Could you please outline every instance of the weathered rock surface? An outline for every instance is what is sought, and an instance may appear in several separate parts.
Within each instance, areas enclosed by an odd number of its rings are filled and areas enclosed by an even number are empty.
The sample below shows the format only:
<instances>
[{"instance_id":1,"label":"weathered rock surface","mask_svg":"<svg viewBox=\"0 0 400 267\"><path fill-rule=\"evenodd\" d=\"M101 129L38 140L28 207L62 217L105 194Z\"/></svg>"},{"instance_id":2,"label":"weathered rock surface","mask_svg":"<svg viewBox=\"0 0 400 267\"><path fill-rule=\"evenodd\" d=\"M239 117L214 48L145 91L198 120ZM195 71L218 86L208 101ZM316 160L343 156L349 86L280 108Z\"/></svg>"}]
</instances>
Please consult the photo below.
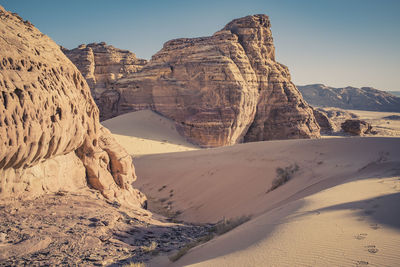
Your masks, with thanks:
<instances>
[{"instance_id":1,"label":"weathered rock surface","mask_svg":"<svg viewBox=\"0 0 400 267\"><path fill-rule=\"evenodd\" d=\"M88 85L78 70L66 57L55 43L32 25L15 14L6 11L0 7L0 164L0 199L15 197L27 197L34 196L43 192L80 187L88 185L98 190L109 199L126 199L129 194L132 205L140 205L145 197L130 185L136 178L131 159L126 152L112 138L109 132L102 128L99 122L99 111L91 97Z\"/></svg>"},{"instance_id":2,"label":"weathered rock surface","mask_svg":"<svg viewBox=\"0 0 400 267\"><path fill-rule=\"evenodd\" d=\"M350 109L387 112L400 112L400 98L392 94L369 87L355 88L356 87L335 88L323 85L324 84L311 84L313 85L297 86L306 101L312 106L325 107L335 107L345 109Z\"/></svg>"},{"instance_id":3,"label":"weathered rock surface","mask_svg":"<svg viewBox=\"0 0 400 267\"><path fill-rule=\"evenodd\" d=\"M320 126L322 131L325 133L330 133L342 131L341 124L347 120L355 119L359 119L359 117L355 114L351 112L337 108L313 108L314 112L314 114ZM326 117L329 121L325 121L327 120L322 117ZM331 131L328 129L332 128L332 130Z\"/></svg>"},{"instance_id":4,"label":"weathered rock surface","mask_svg":"<svg viewBox=\"0 0 400 267\"><path fill-rule=\"evenodd\" d=\"M111 98L116 100L119 95L118 102L110 113L103 117L149 108L175 121L179 131L192 142L207 147L211 147L229 145L244 141L248 142L264 140L319 137L319 127L316 122L312 110L304 100L291 80L287 67L275 61L275 53L269 19L266 15L255 15L233 20L220 31L209 37L176 39L166 42L161 50L139 71L117 80L114 86L115 91Z\"/></svg>"},{"instance_id":5,"label":"weathered rock surface","mask_svg":"<svg viewBox=\"0 0 400 267\"><path fill-rule=\"evenodd\" d=\"M147 61L143 59L138 59L135 54L129 51L116 48L103 42L99 43L83 44L76 48L69 50L63 47L62 50L69 59L75 64L86 80L91 90L92 95L95 101L98 105L100 109L100 119L102 120L112 117L112 110L116 108L113 105L118 102L119 95L113 88L113 83L118 79L127 75L127 74L136 72L142 68Z\"/></svg>"},{"instance_id":6,"label":"weathered rock surface","mask_svg":"<svg viewBox=\"0 0 400 267\"><path fill-rule=\"evenodd\" d=\"M154 219L150 212L142 209L134 209L127 207L121 207L114 203L86 195L80 195L73 193L59 192L55 194L47 194L31 200L19 201L2 205L0 211L0 266L128 266L130 262L146 262L156 255L177 250L199 238L209 235L214 226L209 224L201 225L161 222Z\"/></svg>"},{"instance_id":7,"label":"weathered rock surface","mask_svg":"<svg viewBox=\"0 0 400 267\"><path fill-rule=\"evenodd\" d=\"M370 133L372 128L370 124L362 120L346 120L341 126L344 132L349 133L355 135L362 135Z\"/></svg>"},{"instance_id":8,"label":"weathered rock surface","mask_svg":"<svg viewBox=\"0 0 400 267\"><path fill-rule=\"evenodd\" d=\"M321 133L332 133L334 130L334 125L332 121L329 118L325 111L320 109L313 108L313 113L316 120L321 129Z\"/></svg>"}]
</instances>

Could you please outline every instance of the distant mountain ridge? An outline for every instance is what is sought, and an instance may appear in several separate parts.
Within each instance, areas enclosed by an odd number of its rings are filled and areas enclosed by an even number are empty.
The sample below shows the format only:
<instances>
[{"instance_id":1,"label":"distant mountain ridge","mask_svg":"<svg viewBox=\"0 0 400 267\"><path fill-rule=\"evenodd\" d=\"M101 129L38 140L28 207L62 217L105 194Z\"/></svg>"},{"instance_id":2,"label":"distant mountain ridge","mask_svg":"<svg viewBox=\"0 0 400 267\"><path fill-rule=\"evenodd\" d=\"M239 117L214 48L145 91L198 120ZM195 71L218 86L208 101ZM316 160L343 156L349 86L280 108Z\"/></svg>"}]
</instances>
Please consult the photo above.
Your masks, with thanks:
<instances>
[{"instance_id":1,"label":"distant mountain ridge","mask_svg":"<svg viewBox=\"0 0 400 267\"><path fill-rule=\"evenodd\" d=\"M336 88L319 84L310 84L312 85L296 86L302 94L305 100L312 106L327 107L335 107L345 109L351 109L372 111L393 112L400 112L400 97L396 96L393 94L370 87L357 88L353 87Z\"/></svg>"},{"instance_id":2,"label":"distant mountain ridge","mask_svg":"<svg viewBox=\"0 0 400 267\"><path fill-rule=\"evenodd\" d=\"M400 97L400 91L386 91L386 92L398 97Z\"/></svg>"}]
</instances>

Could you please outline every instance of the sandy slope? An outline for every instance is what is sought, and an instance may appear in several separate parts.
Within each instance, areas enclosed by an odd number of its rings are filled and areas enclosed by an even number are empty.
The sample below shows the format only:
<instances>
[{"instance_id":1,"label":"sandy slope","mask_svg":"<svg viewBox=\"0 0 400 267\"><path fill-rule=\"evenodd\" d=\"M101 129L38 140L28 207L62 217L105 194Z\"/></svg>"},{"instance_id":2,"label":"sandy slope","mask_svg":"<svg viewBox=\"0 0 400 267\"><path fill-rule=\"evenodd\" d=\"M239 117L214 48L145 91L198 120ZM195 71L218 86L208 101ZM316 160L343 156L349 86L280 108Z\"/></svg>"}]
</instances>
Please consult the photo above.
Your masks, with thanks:
<instances>
[{"instance_id":1,"label":"sandy slope","mask_svg":"<svg viewBox=\"0 0 400 267\"><path fill-rule=\"evenodd\" d=\"M224 218L232 218L251 214L253 219L228 233L194 249L173 265L165 255L154 259L150 266L178 266L195 264L201 266L397 266L400 261L400 215L398 211L400 207L400 138L365 137L361 138L335 138L315 140L294 140L251 143L213 149L206 149L175 153L164 153L196 148L182 140L170 122L149 111L144 111L124 115L105 122L114 133L118 133L117 137L134 155L143 154L134 161L139 179L134 185L142 190L147 196L158 200L157 206L164 205L171 213L180 212L178 219L194 222L216 222ZM276 176L276 169L297 165L299 169L288 183L271 192L267 192ZM388 114L369 112L360 117L377 121ZM164 154L150 155L151 151Z\"/></svg>"},{"instance_id":2,"label":"sandy slope","mask_svg":"<svg viewBox=\"0 0 400 267\"><path fill-rule=\"evenodd\" d=\"M400 207L400 182L398 177L394 178L375 178L351 181L310 196L289 203L262 215L224 235L204 245L193 250L173 266L191 265L198 266L366 266L398 266L400 262L400 216L398 211Z\"/></svg>"},{"instance_id":3,"label":"sandy slope","mask_svg":"<svg viewBox=\"0 0 400 267\"><path fill-rule=\"evenodd\" d=\"M135 184L149 196L161 199L174 211L178 210L183 213L177 218L195 222L216 222L224 217L229 218L252 214L254 219L232 231L194 250L177 262L175 266L198 263L202 266L360 266L368 262L370 266L395 266L400 260L397 252L400 248L400 218L398 212L400 205L400 138L338 138L333 139L276 141L243 144L230 147L187 152L145 156L134 161L140 178ZM288 166L296 163L300 168L291 181L271 192L266 193L276 175L276 168ZM165 256L155 260L155 266L169 263Z\"/></svg>"},{"instance_id":4,"label":"sandy slope","mask_svg":"<svg viewBox=\"0 0 400 267\"><path fill-rule=\"evenodd\" d=\"M273 141L243 144L229 147L178 153L145 156L135 160L135 165L139 179L133 185L142 190L146 195L161 199L166 199L165 203L171 202L171 208L182 212L180 219L197 222L215 222L220 220L224 217L229 218L249 214L260 214L284 203L319 191L337 184L358 174L358 170L372 162L388 160L400 160L400 138L335 138L333 139ZM284 168L295 164L299 165L299 170L291 181L286 185L266 194L276 176L276 168Z\"/></svg>"},{"instance_id":5,"label":"sandy slope","mask_svg":"<svg viewBox=\"0 0 400 267\"><path fill-rule=\"evenodd\" d=\"M179 135L175 127L174 122L149 110L140 111L124 114L119 116L102 122L102 124L110 130L121 145L125 147L129 153L135 157L142 155L164 153L180 151L185 151L197 149L199 148L185 140L185 138Z\"/></svg>"}]
</instances>

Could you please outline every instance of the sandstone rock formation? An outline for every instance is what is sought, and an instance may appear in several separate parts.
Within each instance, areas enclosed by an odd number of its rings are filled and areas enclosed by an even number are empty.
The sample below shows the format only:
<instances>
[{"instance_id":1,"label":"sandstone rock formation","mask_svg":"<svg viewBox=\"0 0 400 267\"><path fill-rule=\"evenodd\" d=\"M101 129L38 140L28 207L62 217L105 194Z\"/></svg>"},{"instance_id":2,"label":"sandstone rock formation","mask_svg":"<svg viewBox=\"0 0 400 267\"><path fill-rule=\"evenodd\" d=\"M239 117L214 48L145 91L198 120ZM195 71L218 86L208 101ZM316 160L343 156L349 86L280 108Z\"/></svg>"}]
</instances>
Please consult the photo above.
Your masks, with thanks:
<instances>
[{"instance_id":1,"label":"sandstone rock formation","mask_svg":"<svg viewBox=\"0 0 400 267\"><path fill-rule=\"evenodd\" d=\"M130 185L136 178L131 158L113 139L108 131L99 124L99 111L91 97L88 85L76 67L70 62L53 41L28 22L0 7L0 167L0 199L36 196L44 192L62 190L73 190L87 186L98 189L106 198L120 200L129 199L130 204L139 206L144 200L144 196Z\"/></svg>"},{"instance_id":2,"label":"sandstone rock formation","mask_svg":"<svg viewBox=\"0 0 400 267\"><path fill-rule=\"evenodd\" d=\"M163 47L140 71L128 75L116 81L114 88L119 98L113 96L109 98L117 101L112 104L113 109L103 117L149 108L175 121L179 131L192 142L207 147L230 145L235 143L277 139L304 138L319 137L319 127L316 122L312 110L304 100L291 80L287 67L275 61L275 53L268 15L254 15L234 20L210 37L176 39L166 42Z\"/></svg>"},{"instance_id":3,"label":"sandstone rock formation","mask_svg":"<svg viewBox=\"0 0 400 267\"><path fill-rule=\"evenodd\" d=\"M147 61L143 59L138 59L135 54L129 51L116 48L103 42L99 43L92 43L87 45L83 44L76 48L71 50L64 48L61 49L69 59L75 64L86 80L91 90L93 98L100 108L100 119L106 119L111 117L112 111L114 109L113 105L118 101L119 95L113 88L113 83L118 79L125 76L130 73L136 72L142 68Z\"/></svg>"},{"instance_id":4,"label":"sandstone rock formation","mask_svg":"<svg viewBox=\"0 0 400 267\"><path fill-rule=\"evenodd\" d=\"M354 119L359 119L359 117L355 114L351 112L337 108L313 108L315 117L316 117L317 121L322 129L326 130L332 127L332 131L328 131L324 133L327 133L338 132L342 130L341 125L344 121ZM324 121L323 117L327 116L328 121ZM320 114L316 114L316 112L318 113Z\"/></svg>"},{"instance_id":5,"label":"sandstone rock formation","mask_svg":"<svg viewBox=\"0 0 400 267\"><path fill-rule=\"evenodd\" d=\"M371 132L372 128L370 124L362 120L346 120L341 126L344 132L349 133L355 135L362 135L367 134Z\"/></svg>"},{"instance_id":6,"label":"sandstone rock formation","mask_svg":"<svg viewBox=\"0 0 400 267\"><path fill-rule=\"evenodd\" d=\"M315 118L317 122L320 127L321 133L332 133L334 130L333 122L331 121L325 111L320 109L313 108L313 113Z\"/></svg>"},{"instance_id":7,"label":"sandstone rock formation","mask_svg":"<svg viewBox=\"0 0 400 267\"><path fill-rule=\"evenodd\" d=\"M345 109L350 109L389 112L400 112L400 98L392 94L369 87L355 88L356 87L335 88L323 85L324 84L311 84L313 85L298 86L299 91L301 92L305 100L312 106L325 107L335 107Z\"/></svg>"}]
</instances>

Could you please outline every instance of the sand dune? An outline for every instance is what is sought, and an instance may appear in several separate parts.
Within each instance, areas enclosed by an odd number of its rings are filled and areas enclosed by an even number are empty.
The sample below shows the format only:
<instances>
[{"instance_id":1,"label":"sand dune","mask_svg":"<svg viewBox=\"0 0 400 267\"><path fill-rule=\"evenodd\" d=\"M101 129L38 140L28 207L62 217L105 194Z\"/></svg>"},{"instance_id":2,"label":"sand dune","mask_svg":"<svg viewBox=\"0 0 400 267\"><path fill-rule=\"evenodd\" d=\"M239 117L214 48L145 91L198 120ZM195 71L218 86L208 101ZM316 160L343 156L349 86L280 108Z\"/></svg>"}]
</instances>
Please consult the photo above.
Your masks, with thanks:
<instances>
[{"instance_id":1,"label":"sand dune","mask_svg":"<svg viewBox=\"0 0 400 267\"><path fill-rule=\"evenodd\" d=\"M126 148L128 152L135 157L143 155L193 150L199 148L185 140L176 130L174 122L149 110L140 111L124 114L119 116L102 122L102 124L110 130L121 145Z\"/></svg>"},{"instance_id":2,"label":"sand dune","mask_svg":"<svg viewBox=\"0 0 400 267\"><path fill-rule=\"evenodd\" d=\"M134 185L142 190L146 195L171 202L171 209L182 212L178 218L189 221L198 222L215 222L227 218L250 214L257 215L288 202L311 194L333 186L358 175L361 168L373 163L388 160L400 161L400 138L336 138L334 139L274 141L250 143L227 147L187 152L145 156L135 160L136 171L140 178ZM299 165L299 170L294 174L294 178L286 184L267 194L276 175L276 169L295 165Z\"/></svg>"},{"instance_id":3,"label":"sand dune","mask_svg":"<svg viewBox=\"0 0 400 267\"><path fill-rule=\"evenodd\" d=\"M400 247L400 216L398 212L400 205L400 182L397 178L375 178L351 181L307 197L291 202L264 214L224 235L200 247L194 249L172 266L182 266L186 265L201 266L366 266L397 266L400 262L400 256L398 252Z\"/></svg>"},{"instance_id":4,"label":"sand dune","mask_svg":"<svg viewBox=\"0 0 400 267\"><path fill-rule=\"evenodd\" d=\"M251 143L222 148L158 155L143 156L134 162L140 179L134 184L149 196L160 199L174 211L181 212L178 219L194 222L215 222L224 218L231 218L252 214L253 219L232 231L194 249L172 266L195 264L203 266L361 266L369 262L369 266L393 266L400 261L397 251L400 247L400 217L397 212L400 207L400 138L336 138L332 139L275 141ZM289 182L271 192L267 193L279 167L284 168L296 164L300 167ZM170 264L165 256L154 260L154 266Z\"/></svg>"},{"instance_id":5,"label":"sand dune","mask_svg":"<svg viewBox=\"0 0 400 267\"><path fill-rule=\"evenodd\" d=\"M212 149L199 149L183 140L169 121L149 111L124 114L105 123L132 154L141 156L135 159L136 170L139 178L134 186L140 189L151 199L150 209L167 211L171 214L178 214L177 219L196 223L217 222L224 218L235 218L244 215L252 215L250 221L229 232L191 250L177 262L171 263L166 255L155 258L149 266L352 266L396 266L400 261L398 254L400 247L400 179L400 138L369 137L337 138L259 142ZM299 166L290 181L270 192L271 185L277 176L276 169ZM381 114L370 119L379 119L387 114ZM165 153L191 149L195 151ZM164 153L154 155L148 153Z\"/></svg>"}]
</instances>

